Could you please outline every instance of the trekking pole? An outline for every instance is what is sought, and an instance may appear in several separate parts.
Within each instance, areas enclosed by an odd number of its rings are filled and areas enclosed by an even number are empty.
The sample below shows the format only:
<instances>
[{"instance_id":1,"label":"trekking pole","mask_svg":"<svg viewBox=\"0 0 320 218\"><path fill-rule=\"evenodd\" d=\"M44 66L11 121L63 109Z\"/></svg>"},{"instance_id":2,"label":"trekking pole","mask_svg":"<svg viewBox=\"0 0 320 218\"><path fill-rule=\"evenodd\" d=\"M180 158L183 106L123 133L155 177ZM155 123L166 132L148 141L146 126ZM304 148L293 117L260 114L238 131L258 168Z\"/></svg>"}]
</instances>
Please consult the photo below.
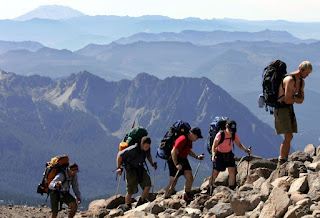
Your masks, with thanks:
<instances>
[{"instance_id":1,"label":"trekking pole","mask_svg":"<svg viewBox=\"0 0 320 218\"><path fill-rule=\"evenodd\" d=\"M116 195L116 199L118 194L120 184L121 178L122 175L120 175L117 187Z\"/></svg>"},{"instance_id":2,"label":"trekking pole","mask_svg":"<svg viewBox=\"0 0 320 218\"><path fill-rule=\"evenodd\" d=\"M246 177L248 177L248 173L249 167L250 158L251 154L249 152L248 156L248 160L247 173ZM249 150L250 149L251 151L251 146L247 149Z\"/></svg>"},{"instance_id":3,"label":"trekking pole","mask_svg":"<svg viewBox=\"0 0 320 218\"><path fill-rule=\"evenodd\" d=\"M152 193L155 193L153 192L154 190L155 178L155 174L156 170L154 169L153 181L152 186ZM154 165L157 165L157 162L154 162Z\"/></svg>"},{"instance_id":4,"label":"trekking pole","mask_svg":"<svg viewBox=\"0 0 320 218\"><path fill-rule=\"evenodd\" d=\"M168 193L169 195L171 193L172 187L177 178L180 171L181 170L177 170L176 174L173 181L170 186Z\"/></svg>"},{"instance_id":5,"label":"trekking pole","mask_svg":"<svg viewBox=\"0 0 320 218\"><path fill-rule=\"evenodd\" d=\"M193 177L193 181L194 180L196 176L202 161L202 159L201 159L198 165L194 175ZM204 154L205 153L201 154L204 155Z\"/></svg>"}]
</instances>

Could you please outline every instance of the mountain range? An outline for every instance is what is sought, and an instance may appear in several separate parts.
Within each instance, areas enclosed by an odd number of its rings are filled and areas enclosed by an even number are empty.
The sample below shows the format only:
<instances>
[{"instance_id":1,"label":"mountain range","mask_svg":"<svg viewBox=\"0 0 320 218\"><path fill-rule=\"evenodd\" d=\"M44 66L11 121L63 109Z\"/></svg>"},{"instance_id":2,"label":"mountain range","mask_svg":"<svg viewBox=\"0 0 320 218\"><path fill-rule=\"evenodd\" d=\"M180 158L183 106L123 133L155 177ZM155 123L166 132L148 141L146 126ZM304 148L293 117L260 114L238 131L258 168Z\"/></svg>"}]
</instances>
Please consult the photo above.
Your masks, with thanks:
<instances>
[{"instance_id":1,"label":"mountain range","mask_svg":"<svg viewBox=\"0 0 320 218\"><path fill-rule=\"evenodd\" d=\"M258 119L244 106L232 98L229 94L206 78L171 77L161 80L154 76L143 73L138 75L132 80L121 80L117 82L110 82L86 72L80 72L60 81L54 81L48 77L34 76L20 76L2 71L0 75L0 124L2 132L0 136L1 151L0 169L3 174L0 180L1 191L9 191L31 196L35 196L36 185L40 182L45 164L51 157L62 154L68 154L71 162L77 162L80 167L80 174L81 188L85 197L91 197L103 194L113 194L116 185L115 174L111 173L115 166L115 161L119 143L134 121L138 125L146 127L152 140L152 154L154 158L156 149L161 139L174 121L181 119L201 128L206 139L210 124L215 116L222 115L226 116L237 121L240 139L247 146L252 146L255 155L267 157L275 157L278 153L281 137L274 135L274 130ZM165 161L154 159L159 165L157 188L163 188L167 182L167 171L162 171ZM198 182L211 173L210 156L206 153L206 158L199 172L199 178ZM194 143L194 151L199 154L206 152L205 138ZM245 155L240 149L235 148L236 155ZM196 160L190 159L193 167L197 164ZM17 179L23 174L25 179Z\"/></svg>"},{"instance_id":2,"label":"mountain range","mask_svg":"<svg viewBox=\"0 0 320 218\"><path fill-rule=\"evenodd\" d=\"M291 43L275 43L267 41L250 42L246 41L236 41L209 46L197 45L187 42L144 42L140 41L124 45L113 43L106 45L89 45L84 48L74 52L43 47L34 52L26 50L12 50L0 55L0 69L26 75L38 74L44 76L48 76L56 79L68 77L71 73L76 73L82 70L86 70L107 80L118 81L124 78L132 79L141 72L149 73L163 79L172 75L181 76L199 77L203 76L208 78L216 84L222 87L236 99L246 106L257 116L266 123L273 126L273 117L257 107L257 99L262 90L261 83L263 70L272 60L280 59L286 62L288 67L287 72L296 71L300 62L308 59L313 65L314 71L306 80L306 96L304 104L295 106L298 120L299 133L294 138L292 146L299 150L307 143L318 143L317 123L320 121L317 115L318 102L314 100L319 98L319 92L318 85L320 81L319 66L317 55L320 48L320 43L316 42L308 44L304 43L297 44ZM311 117L315 122L309 122Z\"/></svg>"},{"instance_id":3,"label":"mountain range","mask_svg":"<svg viewBox=\"0 0 320 218\"><path fill-rule=\"evenodd\" d=\"M190 42L196 45L213 45L226 42L243 41L248 41L252 42L257 41L268 41L280 43L311 43L317 41L312 39L306 40L302 40L285 31L272 31L266 28L266 30L255 32L224 31L220 30L210 31L205 31L185 30L178 33L171 32L153 33L138 33L128 37L124 37L114 41L120 44L130 44L139 41L149 42L162 41Z\"/></svg>"},{"instance_id":4,"label":"mountain range","mask_svg":"<svg viewBox=\"0 0 320 218\"><path fill-rule=\"evenodd\" d=\"M46 46L61 49L77 50L91 43L98 44L108 44L123 37L128 37L140 33L154 33L171 32L178 33L185 30L208 31L220 30L225 31L256 32L268 29L276 31L287 31L295 37L303 39L320 39L320 22L290 22L281 20L273 21L253 21L234 19L219 19L203 20L196 18L175 19L163 16L157 16L125 17L109 15L90 16L84 15L77 11L69 8L60 8L63 6L43 6L34 11L20 17L19 20L0 20L0 29L4 30L0 36L0 40L9 41L36 41ZM69 11L65 13L61 13L61 11ZM60 14L67 14L61 17Z\"/></svg>"}]
</instances>

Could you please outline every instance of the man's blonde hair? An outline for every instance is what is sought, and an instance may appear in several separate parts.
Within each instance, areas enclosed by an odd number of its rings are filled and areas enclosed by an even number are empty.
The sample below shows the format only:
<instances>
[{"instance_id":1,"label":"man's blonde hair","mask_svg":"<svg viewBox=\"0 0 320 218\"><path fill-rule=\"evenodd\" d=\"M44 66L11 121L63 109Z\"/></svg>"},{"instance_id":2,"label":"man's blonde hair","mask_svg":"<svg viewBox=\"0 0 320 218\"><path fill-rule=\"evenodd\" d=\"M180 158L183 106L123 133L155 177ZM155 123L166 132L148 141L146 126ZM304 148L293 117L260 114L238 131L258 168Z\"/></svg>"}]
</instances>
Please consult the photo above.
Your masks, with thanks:
<instances>
[{"instance_id":1,"label":"man's blonde hair","mask_svg":"<svg viewBox=\"0 0 320 218\"><path fill-rule=\"evenodd\" d=\"M304 71L308 69L310 69L312 72L312 64L308 61L303 61L299 66L299 70L300 68L303 72Z\"/></svg>"}]
</instances>

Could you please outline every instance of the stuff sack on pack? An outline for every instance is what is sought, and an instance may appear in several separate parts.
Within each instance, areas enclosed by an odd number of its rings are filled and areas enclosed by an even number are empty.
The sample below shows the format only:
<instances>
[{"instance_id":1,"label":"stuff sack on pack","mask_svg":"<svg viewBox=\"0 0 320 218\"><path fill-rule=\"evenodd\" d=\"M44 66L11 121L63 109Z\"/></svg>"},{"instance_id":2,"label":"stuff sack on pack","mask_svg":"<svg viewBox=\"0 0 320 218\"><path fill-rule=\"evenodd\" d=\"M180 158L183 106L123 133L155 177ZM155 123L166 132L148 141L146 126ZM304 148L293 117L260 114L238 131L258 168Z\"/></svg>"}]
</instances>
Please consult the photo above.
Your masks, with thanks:
<instances>
[{"instance_id":1,"label":"stuff sack on pack","mask_svg":"<svg viewBox=\"0 0 320 218\"><path fill-rule=\"evenodd\" d=\"M128 147L137 143L140 144L142 137L147 136L148 134L147 130L144 128L140 126L139 127L135 127L130 130L128 134L126 134L123 140L119 145L119 151L121 151Z\"/></svg>"},{"instance_id":2,"label":"stuff sack on pack","mask_svg":"<svg viewBox=\"0 0 320 218\"><path fill-rule=\"evenodd\" d=\"M42 195L49 192L49 188L48 188L51 182L59 172L64 172L69 165L69 159L67 155L58 155L60 156L53 157L50 162L47 162L45 166L46 166L43 176L42 182L38 185L37 192L38 193Z\"/></svg>"},{"instance_id":3,"label":"stuff sack on pack","mask_svg":"<svg viewBox=\"0 0 320 218\"><path fill-rule=\"evenodd\" d=\"M179 136L188 134L191 128L191 127L188 123L181 120L177 120L179 121L174 122L172 126L171 126L169 130L165 135L161 141L159 148L157 150L157 154L156 156L161 158L167 160L169 159L171 155L171 151L176 140Z\"/></svg>"},{"instance_id":4,"label":"stuff sack on pack","mask_svg":"<svg viewBox=\"0 0 320 218\"><path fill-rule=\"evenodd\" d=\"M270 110L270 114L273 114L274 106L275 108L278 98L279 88L283 80L283 79L287 73L287 67L285 63L280 60L276 60L272 62L264 69L262 76L263 81L262 82L262 89L263 91L261 95L259 95L258 106L262 108L264 105L266 109L267 112L268 110L268 106Z\"/></svg>"}]
</instances>

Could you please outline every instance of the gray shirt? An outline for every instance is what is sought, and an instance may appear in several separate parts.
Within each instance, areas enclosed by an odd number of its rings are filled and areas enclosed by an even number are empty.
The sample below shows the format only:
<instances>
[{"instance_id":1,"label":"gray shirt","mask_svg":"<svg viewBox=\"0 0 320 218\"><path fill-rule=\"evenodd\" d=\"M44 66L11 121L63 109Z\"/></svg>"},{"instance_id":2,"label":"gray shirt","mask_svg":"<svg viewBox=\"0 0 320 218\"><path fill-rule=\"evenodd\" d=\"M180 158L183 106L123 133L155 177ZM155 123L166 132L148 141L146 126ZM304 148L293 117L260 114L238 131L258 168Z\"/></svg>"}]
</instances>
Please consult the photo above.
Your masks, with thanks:
<instances>
[{"instance_id":1,"label":"gray shirt","mask_svg":"<svg viewBox=\"0 0 320 218\"><path fill-rule=\"evenodd\" d=\"M146 151L142 150L138 144L136 144L134 145L129 147L120 152L120 156L122 157L123 161L125 164L126 170L130 170L139 168L139 167L143 166L144 162L145 162L145 158L151 155L150 153L150 149L149 149Z\"/></svg>"},{"instance_id":2,"label":"gray shirt","mask_svg":"<svg viewBox=\"0 0 320 218\"><path fill-rule=\"evenodd\" d=\"M49 185L49 189L52 190L57 190L61 192L69 192L70 190L70 186L72 186L73 191L75 194L77 198L81 198L81 194L79 190L79 184L77 174L76 174L72 177L69 176L67 170L65 170L63 174L63 172L58 173ZM61 180L62 184L61 186L56 186L56 182L57 182Z\"/></svg>"}]
</instances>

